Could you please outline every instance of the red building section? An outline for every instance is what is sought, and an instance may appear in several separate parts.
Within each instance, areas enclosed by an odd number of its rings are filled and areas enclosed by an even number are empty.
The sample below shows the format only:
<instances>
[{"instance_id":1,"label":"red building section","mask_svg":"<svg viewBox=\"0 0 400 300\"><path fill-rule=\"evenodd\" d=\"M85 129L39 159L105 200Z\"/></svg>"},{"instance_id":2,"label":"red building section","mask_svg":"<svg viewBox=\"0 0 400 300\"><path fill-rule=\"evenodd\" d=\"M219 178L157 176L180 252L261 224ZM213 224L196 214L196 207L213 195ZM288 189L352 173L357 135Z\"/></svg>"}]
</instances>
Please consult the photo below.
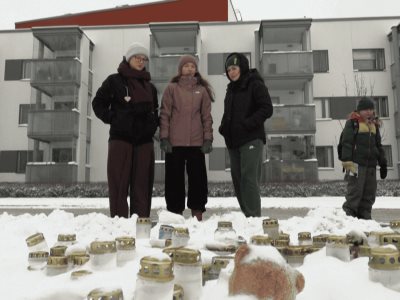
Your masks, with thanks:
<instances>
[{"instance_id":1,"label":"red building section","mask_svg":"<svg viewBox=\"0 0 400 300\"><path fill-rule=\"evenodd\" d=\"M165 1L155 2L138 5L120 7L109 9L57 16L49 18L25 21L15 23L15 29L48 26L59 26L72 25L87 26L112 25L145 24L151 22L172 22L195 21L203 22L214 21L228 21L228 2L231 0L169 0Z\"/></svg>"}]
</instances>

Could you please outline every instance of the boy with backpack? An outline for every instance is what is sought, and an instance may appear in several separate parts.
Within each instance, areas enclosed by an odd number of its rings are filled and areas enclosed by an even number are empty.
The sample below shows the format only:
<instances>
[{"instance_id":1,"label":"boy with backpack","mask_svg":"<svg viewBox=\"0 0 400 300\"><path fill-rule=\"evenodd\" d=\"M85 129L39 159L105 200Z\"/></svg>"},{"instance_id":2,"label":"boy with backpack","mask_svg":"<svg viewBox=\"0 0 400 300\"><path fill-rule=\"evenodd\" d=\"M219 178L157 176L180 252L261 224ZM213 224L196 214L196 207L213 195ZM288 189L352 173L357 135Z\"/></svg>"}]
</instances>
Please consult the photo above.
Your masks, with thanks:
<instances>
[{"instance_id":1,"label":"boy with backpack","mask_svg":"<svg viewBox=\"0 0 400 300\"><path fill-rule=\"evenodd\" d=\"M377 185L376 174L376 167L378 163L380 167L380 176L382 180L387 177L387 162L381 142L381 137L379 129L381 123L375 115L374 106L374 102L370 98L364 97L359 100L356 111L352 112L344 127L341 137L338 149L339 158L342 162L343 167L346 172L347 186L346 200L342 207L346 214L361 219L371 219L371 215L372 207L375 201Z\"/></svg>"}]
</instances>

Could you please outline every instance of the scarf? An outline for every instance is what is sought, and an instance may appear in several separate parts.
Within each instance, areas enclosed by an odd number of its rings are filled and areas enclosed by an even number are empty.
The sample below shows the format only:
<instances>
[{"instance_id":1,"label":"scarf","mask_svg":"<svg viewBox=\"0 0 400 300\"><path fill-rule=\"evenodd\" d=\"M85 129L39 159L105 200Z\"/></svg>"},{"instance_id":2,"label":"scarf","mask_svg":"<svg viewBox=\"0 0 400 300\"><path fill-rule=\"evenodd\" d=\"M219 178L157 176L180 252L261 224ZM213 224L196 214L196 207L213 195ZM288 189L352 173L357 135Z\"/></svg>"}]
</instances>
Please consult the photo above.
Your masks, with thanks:
<instances>
[{"instance_id":1,"label":"scarf","mask_svg":"<svg viewBox=\"0 0 400 300\"><path fill-rule=\"evenodd\" d=\"M153 100L152 90L150 82L151 77L149 72L144 69L140 71L130 67L129 64L123 61L120 64L118 68L118 73L122 75L126 79L128 87L129 95L132 98L131 101L138 102L144 102L148 101L152 102Z\"/></svg>"}]
</instances>

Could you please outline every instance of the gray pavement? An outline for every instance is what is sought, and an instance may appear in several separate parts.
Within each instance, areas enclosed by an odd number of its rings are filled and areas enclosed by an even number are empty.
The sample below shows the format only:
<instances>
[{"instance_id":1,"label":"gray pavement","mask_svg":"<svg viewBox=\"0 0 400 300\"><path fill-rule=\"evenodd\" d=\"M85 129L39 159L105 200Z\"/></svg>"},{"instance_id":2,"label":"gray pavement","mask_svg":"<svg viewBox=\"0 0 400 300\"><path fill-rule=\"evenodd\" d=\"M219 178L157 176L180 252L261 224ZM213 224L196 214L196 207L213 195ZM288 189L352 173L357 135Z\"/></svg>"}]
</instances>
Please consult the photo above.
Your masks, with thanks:
<instances>
[{"instance_id":1,"label":"gray pavement","mask_svg":"<svg viewBox=\"0 0 400 300\"><path fill-rule=\"evenodd\" d=\"M307 215L309 208L264 208L261 215L282 220L288 219L294 216L303 217ZM373 219L381 223L388 223L392 220L400 220L400 209L373 209L372 214ZM21 215L26 213L31 214L36 214L43 213L47 215L52 212L52 209L35 209L19 208L5 209L0 207L0 215L4 212L13 215ZM73 209L65 209L65 211L73 213L76 216L95 212L104 214L109 216L109 209L85 209L75 208ZM234 211L239 211L241 210L232 208L226 209L217 208L219 209L207 209L204 215L204 219L206 219L213 215L222 215L222 214ZM152 220L157 220L157 211L153 209L150 216ZM184 215L187 219L190 215L190 210L186 209Z\"/></svg>"}]
</instances>

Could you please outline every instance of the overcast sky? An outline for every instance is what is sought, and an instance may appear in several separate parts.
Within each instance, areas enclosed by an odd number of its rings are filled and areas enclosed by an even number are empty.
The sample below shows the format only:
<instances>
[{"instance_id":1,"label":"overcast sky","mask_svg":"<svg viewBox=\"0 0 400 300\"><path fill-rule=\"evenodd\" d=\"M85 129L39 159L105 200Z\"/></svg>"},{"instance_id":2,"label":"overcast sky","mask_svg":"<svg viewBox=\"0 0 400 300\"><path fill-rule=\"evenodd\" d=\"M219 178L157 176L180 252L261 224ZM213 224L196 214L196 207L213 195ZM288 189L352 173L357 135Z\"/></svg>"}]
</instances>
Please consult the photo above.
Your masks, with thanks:
<instances>
[{"instance_id":1,"label":"overcast sky","mask_svg":"<svg viewBox=\"0 0 400 300\"><path fill-rule=\"evenodd\" d=\"M324 18L347 17L374 16L400 16L400 0L274 0L232 0L233 5L239 10L244 21L251 20L291 18ZM0 0L0 30L5 29L14 29L14 23L16 22L61 15L69 13L74 13L116 7L114 6L127 4L131 5L149 2L155 2L158 0L47 0Z\"/></svg>"}]
</instances>

